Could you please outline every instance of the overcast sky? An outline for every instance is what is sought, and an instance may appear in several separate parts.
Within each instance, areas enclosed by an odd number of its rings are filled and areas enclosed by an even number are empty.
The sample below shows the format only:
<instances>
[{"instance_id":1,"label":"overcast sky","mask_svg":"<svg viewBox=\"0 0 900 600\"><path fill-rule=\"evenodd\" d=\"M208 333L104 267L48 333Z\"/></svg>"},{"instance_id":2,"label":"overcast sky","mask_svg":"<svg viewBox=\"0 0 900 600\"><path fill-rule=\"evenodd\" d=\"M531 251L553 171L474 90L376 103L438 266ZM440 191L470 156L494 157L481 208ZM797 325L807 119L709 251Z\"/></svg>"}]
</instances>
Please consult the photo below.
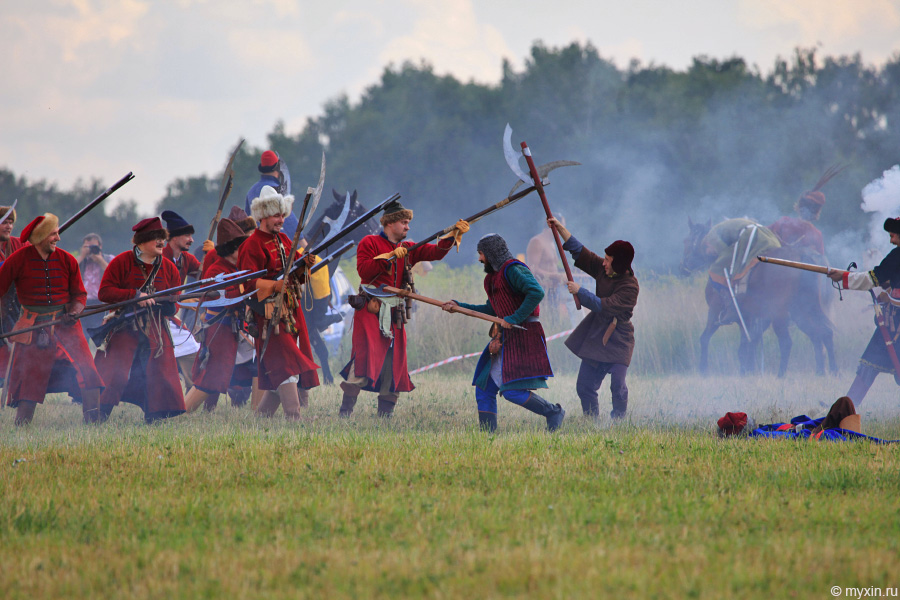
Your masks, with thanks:
<instances>
[{"instance_id":1,"label":"overcast sky","mask_svg":"<svg viewBox=\"0 0 900 600\"><path fill-rule=\"evenodd\" d=\"M487 83L498 81L504 57L520 69L532 43L540 38L550 47L589 41L622 68L633 58L682 69L698 54L722 59L737 55L768 72L777 56L788 57L796 46L819 46L821 55L861 54L865 63L880 64L900 50L900 0L544 0L346 0L242 0L0 0L0 165L31 179L45 178L68 188L77 178L101 177L108 185L130 170L137 176L118 195L135 199L148 214L173 178L220 171L231 147L242 136L260 146L278 118L285 121L289 134L299 130L308 116L318 116L325 101L345 93L353 100L392 62L426 59L440 73Z\"/></svg>"}]
</instances>

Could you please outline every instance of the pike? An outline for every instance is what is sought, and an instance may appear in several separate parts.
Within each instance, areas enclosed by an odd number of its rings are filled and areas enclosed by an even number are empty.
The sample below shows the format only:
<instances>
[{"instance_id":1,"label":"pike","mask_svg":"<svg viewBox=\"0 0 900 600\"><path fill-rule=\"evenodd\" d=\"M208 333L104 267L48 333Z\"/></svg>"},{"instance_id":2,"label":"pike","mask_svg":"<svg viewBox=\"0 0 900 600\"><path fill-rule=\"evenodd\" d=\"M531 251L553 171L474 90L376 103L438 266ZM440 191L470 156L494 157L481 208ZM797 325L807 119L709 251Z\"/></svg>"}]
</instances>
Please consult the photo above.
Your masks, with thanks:
<instances>
[{"instance_id":1,"label":"pike","mask_svg":"<svg viewBox=\"0 0 900 600\"><path fill-rule=\"evenodd\" d=\"M265 274L265 269L254 272L243 271L226 275L221 275L173 287L145 296L111 304L91 305L81 313L73 317L77 320L89 316L138 304L147 300L152 300L175 297L182 291L190 289L192 294L202 294L228 287ZM12 331L0 335L1 339L59 324L65 323L64 319L56 319L31 327Z\"/></svg>"},{"instance_id":2,"label":"pike","mask_svg":"<svg viewBox=\"0 0 900 600\"><path fill-rule=\"evenodd\" d=\"M134 178L133 172L128 173L102 193L62 224L59 227L58 232L60 235L69 227L119 189Z\"/></svg>"},{"instance_id":3,"label":"pike","mask_svg":"<svg viewBox=\"0 0 900 600\"><path fill-rule=\"evenodd\" d=\"M385 285L380 287L382 290L399 297L412 299L439 307L442 307L447 303L409 291ZM485 314L458 306L453 306L448 312L461 314L500 325L507 324L514 328L521 329L526 329L519 325L511 324L501 318Z\"/></svg>"},{"instance_id":4,"label":"pike","mask_svg":"<svg viewBox=\"0 0 900 600\"><path fill-rule=\"evenodd\" d=\"M298 225L292 240L290 252L285 258L285 263L282 275L284 282L277 296L272 316L268 323L259 357L260 363L266 352L271 337L281 318L288 283L287 278L291 272L302 232L318 204L323 189L326 167L325 154L323 150L318 185L314 188L308 188L303 204ZM308 210L311 203L312 209ZM304 257L309 254L305 252Z\"/></svg>"},{"instance_id":5,"label":"pike","mask_svg":"<svg viewBox=\"0 0 900 600\"><path fill-rule=\"evenodd\" d=\"M471 225L484 217L502 209L521 199L537 189L534 185L518 192L514 192L523 183L520 179L513 187L506 198L478 212L464 220ZM578 166L582 164L575 161L560 160L544 164L537 168L543 186L549 185L548 174L556 168L567 166ZM409 251L416 249L442 236L449 234L454 230L454 226L451 225L410 246ZM388 261L393 261L397 258L393 256Z\"/></svg>"},{"instance_id":6,"label":"pike","mask_svg":"<svg viewBox=\"0 0 900 600\"><path fill-rule=\"evenodd\" d=\"M233 187L234 173L233 165L237 154L240 150L245 140L241 138L231 154L225 168L220 185L220 199L216 213L212 220L207 240L212 240L217 224L221 218L224 206Z\"/></svg>"},{"instance_id":7,"label":"pike","mask_svg":"<svg viewBox=\"0 0 900 600\"><path fill-rule=\"evenodd\" d=\"M519 166L518 160L519 155L511 146L512 129L508 123L504 133L504 155L511 170L524 182L531 180L534 187L538 192L547 218L552 218L553 216L543 188L543 183L526 142L522 141L520 145L529 168L529 174L524 173ZM562 242L558 232L555 228L551 229L568 281L573 282L574 280L562 246ZM573 294L574 303L577 310L581 310L581 304L576 294Z\"/></svg>"}]
</instances>

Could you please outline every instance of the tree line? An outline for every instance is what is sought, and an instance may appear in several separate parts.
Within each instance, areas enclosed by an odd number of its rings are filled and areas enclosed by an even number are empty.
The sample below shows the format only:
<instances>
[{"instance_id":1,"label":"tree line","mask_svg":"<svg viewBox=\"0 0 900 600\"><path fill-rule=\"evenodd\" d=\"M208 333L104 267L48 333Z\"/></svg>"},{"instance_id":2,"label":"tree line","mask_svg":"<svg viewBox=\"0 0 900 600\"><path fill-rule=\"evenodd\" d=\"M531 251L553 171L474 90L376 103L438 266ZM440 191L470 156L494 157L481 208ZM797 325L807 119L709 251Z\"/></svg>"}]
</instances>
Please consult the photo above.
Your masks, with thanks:
<instances>
[{"instance_id":1,"label":"tree line","mask_svg":"<svg viewBox=\"0 0 900 600\"><path fill-rule=\"evenodd\" d=\"M327 152L327 186L342 191L357 189L362 204L373 203L397 191L415 212L414 233L422 237L505 197L515 180L503 157L501 139L507 121L512 125L514 146L527 139L538 164L559 159L577 160L583 165L554 172L547 190L553 208L564 214L575 234L596 248L622 237L636 242L639 268L667 269L677 262L686 216L716 220L728 216L754 216L765 223L791 211L795 201L831 163L844 163L848 168L824 188L828 200L819 225L827 239L839 231L853 230L863 237L867 218L859 209L859 190L897 162L900 155L900 53L881 66L866 65L860 56L820 57L816 49L798 49L765 71L737 57L721 60L699 55L683 70L634 61L621 68L587 43L551 48L537 41L520 71L505 61L501 80L492 86L435 74L428 63L389 65L355 103L343 95L332 99L297 132L286 131L282 122L276 123L266 139L289 165L298 197L317 180L321 151ZM29 182L4 169L0 173L0 198L17 197L35 215L49 209L68 216L104 187L98 180L63 191L43 181ZM215 210L221 173L173 179L156 210L175 209L203 231ZM529 198L475 226L475 235L496 231L505 235L515 251L524 251L528 238L539 231L543 218L537 198ZM101 230L118 248L126 247L137 209L125 202L108 215L94 210L76 230ZM235 160L236 180L229 204L242 204L247 189L256 181L260 148L244 147ZM456 263L475 260L464 248Z\"/></svg>"}]
</instances>

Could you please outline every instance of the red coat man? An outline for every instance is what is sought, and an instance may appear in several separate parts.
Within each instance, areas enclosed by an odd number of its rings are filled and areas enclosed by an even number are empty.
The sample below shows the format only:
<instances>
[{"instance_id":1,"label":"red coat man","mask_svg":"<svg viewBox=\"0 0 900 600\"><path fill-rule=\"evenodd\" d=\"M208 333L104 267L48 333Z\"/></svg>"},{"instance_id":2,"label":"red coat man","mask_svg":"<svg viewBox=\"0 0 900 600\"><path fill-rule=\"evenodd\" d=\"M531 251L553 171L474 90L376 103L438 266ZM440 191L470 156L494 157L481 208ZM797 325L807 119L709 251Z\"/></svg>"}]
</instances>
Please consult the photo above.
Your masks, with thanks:
<instances>
[{"instance_id":1,"label":"red coat man","mask_svg":"<svg viewBox=\"0 0 900 600\"><path fill-rule=\"evenodd\" d=\"M169 303L157 303L151 299L118 311L118 318L130 314L111 329L95 356L95 363L107 386L100 398L100 407L104 420L121 400L142 407L147 423L184 413L184 400L166 314L174 314L174 307ZM167 234L158 216L142 220L132 228L134 248L118 255L109 264L102 278L98 296L102 302L113 303L129 300L179 286L180 278L174 263L162 256Z\"/></svg>"},{"instance_id":2,"label":"red coat man","mask_svg":"<svg viewBox=\"0 0 900 600\"><path fill-rule=\"evenodd\" d=\"M251 211L259 226L239 248L237 270L257 271L265 268L268 274L258 279L249 281L244 285L248 290L256 288L267 315L256 314L255 323L259 333L256 339L256 348L258 367L258 389L264 392L260 399L252 401L254 410L265 416L272 416L281 404L288 419L295 420L300 418L301 396L303 406L308 402L308 390L319 385L317 370L319 366L314 362L300 303L300 280L296 275L289 278L284 297L284 305L279 321L272 329L272 334L267 344L263 338L269 330L270 312L274 306L274 301L284 282L276 279L283 273L292 242L281 230L293 204L293 196L282 196L269 186L264 186L251 204Z\"/></svg>"},{"instance_id":3,"label":"red coat man","mask_svg":"<svg viewBox=\"0 0 900 600\"><path fill-rule=\"evenodd\" d=\"M26 424L31 421L37 404L42 403L45 395L65 366L71 365L75 370L82 397L84 420L91 423L98 417L98 399L104 383L94 366L90 350L81 328L72 317L83 311L87 296L76 259L69 253L56 247L60 238L57 217L49 213L35 219L23 229L22 238L30 242L7 258L0 267L0 297L14 284L23 310L15 329L22 329L61 318L68 322L13 336L13 362L10 371L10 406L17 407L16 424Z\"/></svg>"},{"instance_id":4,"label":"red coat man","mask_svg":"<svg viewBox=\"0 0 900 600\"><path fill-rule=\"evenodd\" d=\"M361 390L378 393L378 416L391 417L400 392L411 392L414 388L408 372L406 331L401 319L402 306L387 306L393 299L378 300L381 304L380 312L390 312L390 331L382 331L380 316L364 307L355 311L353 320L352 353L350 361L341 372L345 380L341 385L343 395L339 416L350 417ZM437 244L426 244L414 250L408 250L414 243L406 239L414 213L396 201L387 205L381 218L383 230L380 234L365 236L357 247L357 269L362 285L374 287L385 285L401 288L405 286L404 271L419 262L442 260L454 243L453 237L444 238ZM460 232L468 231L468 224L461 220L456 226Z\"/></svg>"}]
</instances>

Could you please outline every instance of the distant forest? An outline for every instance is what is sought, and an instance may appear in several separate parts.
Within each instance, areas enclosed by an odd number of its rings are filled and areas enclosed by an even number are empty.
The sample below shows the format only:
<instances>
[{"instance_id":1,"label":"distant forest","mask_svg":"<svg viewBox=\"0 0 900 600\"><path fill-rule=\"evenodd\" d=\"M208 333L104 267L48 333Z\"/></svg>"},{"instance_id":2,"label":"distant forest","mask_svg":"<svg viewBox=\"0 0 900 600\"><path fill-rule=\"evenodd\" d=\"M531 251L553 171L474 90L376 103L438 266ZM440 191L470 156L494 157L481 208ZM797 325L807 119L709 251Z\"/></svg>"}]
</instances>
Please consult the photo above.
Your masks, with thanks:
<instances>
[{"instance_id":1,"label":"distant forest","mask_svg":"<svg viewBox=\"0 0 900 600\"><path fill-rule=\"evenodd\" d=\"M364 206L399 191L403 203L416 211L411 238L422 237L505 197L515 180L503 157L501 139L507 121L514 128L513 144L526 139L538 164L560 159L576 160L584 165L554 171L547 192L552 206L566 217L571 230L588 245L601 248L617 237L635 242L638 267L666 270L678 261L688 216L699 219L749 215L766 224L791 211L795 201L833 163L848 165L824 190L828 200L819 225L828 239L841 231L856 231L863 243L867 218L859 209L861 188L900 160L900 53L880 67L864 64L859 56L819 57L815 49L799 49L764 72L738 57L722 60L699 56L684 70L633 62L623 69L603 58L591 44L551 48L537 42L520 72L505 62L500 83L484 85L436 75L428 63L390 65L354 104L342 95L326 103L320 116L308 119L301 132L287 132L279 121L268 135L268 147L277 150L290 167L297 197L317 181L321 151L327 154L326 189L357 190ZM91 181L65 191L46 181L30 181L0 168L0 200L19 199L19 230L32 216L51 210L66 219L111 182ZM216 207L220 173L173 179L156 210L176 209L204 234ZM544 219L536 195L476 224L471 235L501 232L519 253ZM120 251L129 246L130 226L139 218L134 203L122 203L110 215L96 210L68 231L65 247L72 248L86 231L102 232L107 250ZM256 166L263 149L244 146L235 163L237 178L228 206L242 205L246 191L258 177ZM464 243L456 264L474 261L474 243ZM230 148L222 148L223 165ZM332 196L327 191L319 210Z\"/></svg>"}]
</instances>

